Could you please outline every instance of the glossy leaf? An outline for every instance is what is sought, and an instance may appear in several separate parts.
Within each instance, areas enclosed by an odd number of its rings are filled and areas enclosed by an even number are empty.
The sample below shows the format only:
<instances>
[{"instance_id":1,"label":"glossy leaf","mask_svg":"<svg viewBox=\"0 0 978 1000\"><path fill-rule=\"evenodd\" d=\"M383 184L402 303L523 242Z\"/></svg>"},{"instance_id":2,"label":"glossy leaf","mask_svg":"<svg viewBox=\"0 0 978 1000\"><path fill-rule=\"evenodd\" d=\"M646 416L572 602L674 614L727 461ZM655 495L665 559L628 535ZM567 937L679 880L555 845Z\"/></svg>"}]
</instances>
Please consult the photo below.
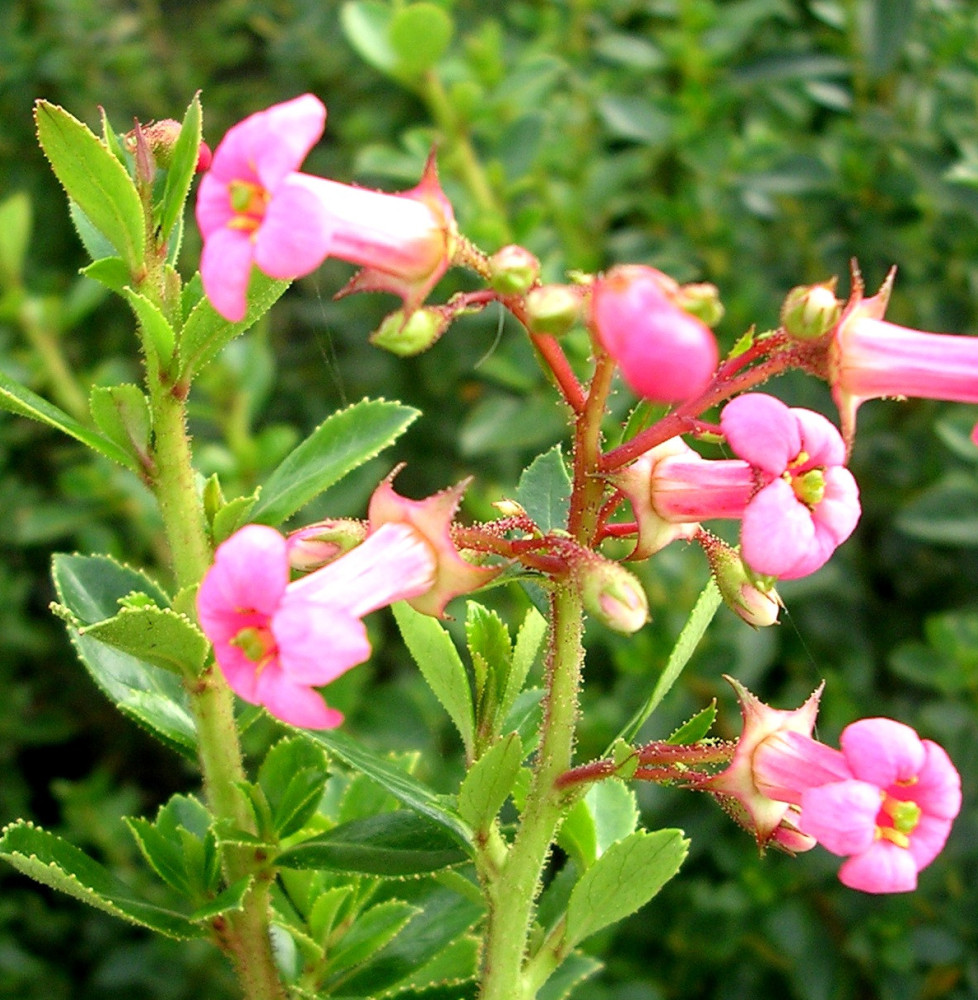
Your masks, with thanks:
<instances>
[{"instance_id":1,"label":"glossy leaf","mask_svg":"<svg viewBox=\"0 0 978 1000\"><path fill-rule=\"evenodd\" d=\"M561 446L557 445L538 457L523 471L517 486L515 499L521 504L531 518L543 532L566 528L571 490L571 480L564 461Z\"/></svg>"},{"instance_id":2,"label":"glossy leaf","mask_svg":"<svg viewBox=\"0 0 978 1000\"><path fill-rule=\"evenodd\" d=\"M277 526L348 473L372 458L395 441L418 416L420 411L393 401L365 399L330 416L275 469L263 486L259 499L249 515L253 522Z\"/></svg>"},{"instance_id":3,"label":"glossy leaf","mask_svg":"<svg viewBox=\"0 0 978 1000\"><path fill-rule=\"evenodd\" d=\"M328 975L351 969L365 961L389 943L403 928L411 918L419 912L417 908L400 899L391 899L373 906L359 915L350 928L329 951Z\"/></svg>"},{"instance_id":4,"label":"glossy leaf","mask_svg":"<svg viewBox=\"0 0 978 1000\"><path fill-rule=\"evenodd\" d=\"M95 386L91 391L89 405L94 422L104 435L138 461L140 455L145 455L148 448L152 421L148 401L139 386L128 384L121 384L108 387Z\"/></svg>"},{"instance_id":5,"label":"glossy leaf","mask_svg":"<svg viewBox=\"0 0 978 1000\"><path fill-rule=\"evenodd\" d=\"M202 122L202 112L198 93L194 97L185 114L179 135L171 153L160 211L159 228L164 239L169 239L171 230L181 215L196 168L201 140Z\"/></svg>"},{"instance_id":6,"label":"glossy leaf","mask_svg":"<svg viewBox=\"0 0 978 1000\"><path fill-rule=\"evenodd\" d=\"M167 366L174 355L176 334L160 308L143 295L127 287L122 293L136 315L143 337L147 343L151 344L162 366Z\"/></svg>"},{"instance_id":7,"label":"glossy leaf","mask_svg":"<svg viewBox=\"0 0 978 1000\"><path fill-rule=\"evenodd\" d=\"M530 607L518 631L513 650L511 665L504 692L501 696L499 710L503 719L509 714L522 690L548 629L548 622L535 607Z\"/></svg>"},{"instance_id":8,"label":"glossy leaf","mask_svg":"<svg viewBox=\"0 0 978 1000\"><path fill-rule=\"evenodd\" d=\"M717 713L716 704L716 698L711 704L699 712L672 733L667 742L674 744L692 744L704 739L711 729Z\"/></svg>"},{"instance_id":9,"label":"glossy leaf","mask_svg":"<svg viewBox=\"0 0 978 1000\"><path fill-rule=\"evenodd\" d=\"M512 791L523 760L522 744L517 733L510 733L488 750L469 770L460 788L458 799L459 812L463 819L478 831L488 827Z\"/></svg>"},{"instance_id":10,"label":"glossy leaf","mask_svg":"<svg viewBox=\"0 0 978 1000\"><path fill-rule=\"evenodd\" d=\"M398 56L390 41L390 26L393 14L389 5L378 0L352 0L343 4L340 11L340 24L346 38L361 57L374 68L389 75L394 75L398 61Z\"/></svg>"},{"instance_id":11,"label":"glossy leaf","mask_svg":"<svg viewBox=\"0 0 978 1000\"><path fill-rule=\"evenodd\" d=\"M297 736L283 738L269 750L259 770L258 780L272 813L272 824L275 835L284 838L300 830L315 813L321 800L328 775L328 757L321 747Z\"/></svg>"}]
</instances>

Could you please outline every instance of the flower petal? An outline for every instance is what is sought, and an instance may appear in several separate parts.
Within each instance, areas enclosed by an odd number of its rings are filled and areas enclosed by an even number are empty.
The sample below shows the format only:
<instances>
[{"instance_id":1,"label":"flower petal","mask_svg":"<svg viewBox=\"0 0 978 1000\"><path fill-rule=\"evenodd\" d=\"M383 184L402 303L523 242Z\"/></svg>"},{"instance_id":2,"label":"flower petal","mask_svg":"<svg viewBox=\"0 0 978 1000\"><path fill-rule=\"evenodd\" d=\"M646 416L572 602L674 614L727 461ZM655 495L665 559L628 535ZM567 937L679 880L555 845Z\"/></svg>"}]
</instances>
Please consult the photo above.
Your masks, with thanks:
<instances>
[{"instance_id":1,"label":"flower petal","mask_svg":"<svg viewBox=\"0 0 978 1000\"><path fill-rule=\"evenodd\" d=\"M913 891L917 885L917 867L908 851L890 842L881 840L876 842L867 850L846 860L840 868L839 878L847 887L874 894Z\"/></svg>"},{"instance_id":2,"label":"flower petal","mask_svg":"<svg viewBox=\"0 0 978 1000\"><path fill-rule=\"evenodd\" d=\"M895 797L904 798L903 791L919 805L925 814L949 820L956 818L961 806L961 779L959 773L942 747L928 739L922 741L926 755L924 762L917 775L917 782L906 790L892 789L890 793Z\"/></svg>"},{"instance_id":3,"label":"flower petal","mask_svg":"<svg viewBox=\"0 0 978 1000\"><path fill-rule=\"evenodd\" d=\"M880 789L866 781L844 780L807 789L802 793L800 818L798 824L799 830L812 836L830 852L842 856L862 853L872 845L876 836L876 820L881 804Z\"/></svg>"},{"instance_id":4,"label":"flower petal","mask_svg":"<svg viewBox=\"0 0 978 1000\"><path fill-rule=\"evenodd\" d=\"M320 201L297 177L288 177L277 189L267 208L255 241L255 262L262 271L274 278L289 280L309 274L319 266L328 254L332 235L330 216Z\"/></svg>"},{"instance_id":5,"label":"flower petal","mask_svg":"<svg viewBox=\"0 0 978 1000\"><path fill-rule=\"evenodd\" d=\"M731 448L737 456L774 476L780 476L801 450L801 436L797 419L783 401L764 393L748 393L732 399L723 409L720 421L723 432Z\"/></svg>"},{"instance_id":6,"label":"flower petal","mask_svg":"<svg viewBox=\"0 0 978 1000\"><path fill-rule=\"evenodd\" d=\"M200 268L201 278L206 295L217 312L230 322L237 322L244 318L247 308L246 294L252 266L254 248L248 233L224 228L216 231L207 239L202 250Z\"/></svg>"},{"instance_id":7,"label":"flower petal","mask_svg":"<svg viewBox=\"0 0 978 1000\"><path fill-rule=\"evenodd\" d=\"M925 815L921 816L910 836L909 852L912 856L918 870L923 869L938 855L943 848L949 835L952 824L952 820Z\"/></svg>"},{"instance_id":8,"label":"flower petal","mask_svg":"<svg viewBox=\"0 0 978 1000\"><path fill-rule=\"evenodd\" d=\"M810 512L796 497L791 487L785 480L777 478L760 490L745 508L741 531L741 545L743 558L755 573L783 578L792 578L805 572L795 573L796 567L803 564L815 542L815 530Z\"/></svg>"},{"instance_id":9,"label":"flower petal","mask_svg":"<svg viewBox=\"0 0 978 1000\"><path fill-rule=\"evenodd\" d=\"M805 466L838 466L844 464L846 456L845 445L838 429L822 414L803 408L792 408L790 411L797 423L801 438L801 449L810 457Z\"/></svg>"},{"instance_id":10,"label":"flower petal","mask_svg":"<svg viewBox=\"0 0 978 1000\"><path fill-rule=\"evenodd\" d=\"M257 173L264 187L273 191L288 174L296 171L323 133L326 119L326 108L316 96L307 93L292 100L275 105L258 114L261 118L260 144L256 143L251 152Z\"/></svg>"},{"instance_id":11,"label":"flower petal","mask_svg":"<svg viewBox=\"0 0 978 1000\"><path fill-rule=\"evenodd\" d=\"M343 722L343 713L328 707L319 693L310 686L296 683L278 671L277 666L274 671L266 670L261 674L260 701L273 716L294 726L316 729L334 728Z\"/></svg>"},{"instance_id":12,"label":"flower petal","mask_svg":"<svg viewBox=\"0 0 978 1000\"><path fill-rule=\"evenodd\" d=\"M284 675L291 682L308 685L321 686L329 683L369 657L371 650L364 625L358 618L341 608L324 608L302 598L294 599L294 592L289 592L272 621L271 626L279 651L279 661Z\"/></svg>"},{"instance_id":13,"label":"flower petal","mask_svg":"<svg viewBox=\"0 0 978 1000\"><path fill-rule=\"evenodd\" d=\"M843 730L840 736L840 746L850 768L857 779L871 783L884 790L897 782L914 782L925 761L926 751L916 732L908 726L889 718L868 718L852 723Z\"/></svg>"}]
</instances>

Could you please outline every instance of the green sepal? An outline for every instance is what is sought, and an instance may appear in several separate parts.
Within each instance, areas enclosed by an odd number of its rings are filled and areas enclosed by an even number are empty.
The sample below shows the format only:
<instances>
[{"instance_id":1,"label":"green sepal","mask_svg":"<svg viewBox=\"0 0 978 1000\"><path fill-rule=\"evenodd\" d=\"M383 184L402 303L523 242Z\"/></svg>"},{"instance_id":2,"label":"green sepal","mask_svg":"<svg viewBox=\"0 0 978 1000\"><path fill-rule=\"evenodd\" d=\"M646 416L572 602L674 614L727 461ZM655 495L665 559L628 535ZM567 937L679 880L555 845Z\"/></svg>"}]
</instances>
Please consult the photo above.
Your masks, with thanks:
<instances>
[{"instance_id":1,"label":"green sepal","mask_svg":"<svg viewBox=\"0 0 978 1000\"><path fill-rule=\"evenodd\" d=\"M137 460L112 440L87 428L77 420L24 386L11 379L0 370L0 407L12 413L32 419L56 429L80 442L100 454L133 471L138 471Z\"/></svg>"},{"instance_id":2,"label":"green sepal","mask_svg":"<svg viewBox=\"0 0 978 1000\"><path fill-rule=\"evenodd\" d=\"M561 948L567 952L592 934L625 918L647 903L678 870L686 856L688 844L679 830L668 829L652 832L638 830L611 845L580 878L571 893L566 916L566 923Z\"/></svg>"},{"instance_id":3,"label":"green sepal","mask_svg":"<svg viewBox=\"0 0 978 1000\"><path fill-rule=\"evenodd\" d=\"M98 686L123 713L147 729L169 746L196 762L196 729L183 685L175 673L160 669L78 631L83 628L114 617L119 613L119 602L134 592L146 595L162 608L167 605L167 597L157 585L142 573L106 557L56 554L52 561L52 574L59 601L70 618L67 622L69 636L82 662Z\"/></svg>"},{"instance_id":4,"label":"green sepal","mask_svg":"<svg viewBox=\"0 0 978 1000\"><path fill-rule=\"evenodd\" d=\"M142 206L134 182L118 159L90 129L62 108L40 99L35 106L35 118L39 141L59 181L71 200L76 203L89 221L111 244L134 273L141 267L145 256L145 237Z\"/></svg>"},{"instance_id":5,"label":"green sepal","mask_svg":"<svg viewBox=\"0 0 978 1000\"><path fill-rule=\"evenodd\" d=\"M120 384L107 387L95 386L90 393L89 406L95 424L104 435L142 464L147 458L152 422L152 416L148 401L140 388L132 384Z\"/></svg>"},{"instance_id":6,"label":"green sepal","mask_svg":"<svg viewBox=\"0 0 978 1000\"><path fill-rule=\"evenodd\" d=\"M270 821L273 833L280 838L288 837L302 828L315 813L321 800L328 775L328 757L323 748L297 736L284 738L270 748L258 772L258 783L270 808Z\"/></svg>"},{"instance_id":7,"label":"green sepal","mask_svg":"<svg viewBox=\"0 0 978 1000\"><path fill-rule=\"evenodd\" d=\"M398 810L348 822L316 837L304 841L282 852L276 859L277 866L292 868L310 868L386 877L403 877L433 872L467 861L468 855L460 846L457 838L444 827L411 810Z\"/></svg>"},{"instance_id":8,"label":"green sepal","mask_svg":"<svg viewBox=\"0 0 978 1000\"><path fill-rule=\"evenodd\" d=\"M464 665L451 636L435 618L417 612L404 602L397 602L391 607L403 640L428 685L448 714L460 735L468 756L472 755L474 744L474 713L470 681Z\"/></svg>"},{"instance_id":9,"label":"green sepal","mask_svg":"<svg viewBox=\"0 0 978 1000\"><path fill-rule=\"evenodd\" d=\"M522 744L517 733L513 732L502 738L484 754L469 770L460 788L458 798L458 808L461 817L478 832L487 829L512 791L521 767L523 756Z\"/></svg>"},{"instance_id":10,"label":"green sepal","mask_svg":"<svg viewBox=\"0 0 978 1000\"><path fill-rule=\"evenodd\" d=\"M204 931L181 914L155 905L137 897L130 888L107 869L75 846L51 833L23 820L6 827L0 837L0 855L19 871L45 885L122 919L176 939L187 939L203 935Z\"/></svg>"},{"instance_id":11,"label":"green sepal","mask_svg":"<svg viewBox=\"0 0 978 1000\"><path fill-rule=\"evenodd\" d=\"M173 147L165 181L163 196L159 211L159 230L163 240L169 239L174 226L182 214L196 168L202 135L202 112L198 92L189 105L183 120L180 133Z\"/></svg>"},{"instance_id":12,"label":"green sepal","mask_svg":"<svg viewBox=\"0 0 978 1000\"><path fill-rule=\"evenodd\" d=\"M412 407L381 399L365 399L330 416L286 457L263 484L261 494L249 516L253 522L277 526L348 473L366 462L395 441L420 414Z\"/></svg>"}]
</instances>

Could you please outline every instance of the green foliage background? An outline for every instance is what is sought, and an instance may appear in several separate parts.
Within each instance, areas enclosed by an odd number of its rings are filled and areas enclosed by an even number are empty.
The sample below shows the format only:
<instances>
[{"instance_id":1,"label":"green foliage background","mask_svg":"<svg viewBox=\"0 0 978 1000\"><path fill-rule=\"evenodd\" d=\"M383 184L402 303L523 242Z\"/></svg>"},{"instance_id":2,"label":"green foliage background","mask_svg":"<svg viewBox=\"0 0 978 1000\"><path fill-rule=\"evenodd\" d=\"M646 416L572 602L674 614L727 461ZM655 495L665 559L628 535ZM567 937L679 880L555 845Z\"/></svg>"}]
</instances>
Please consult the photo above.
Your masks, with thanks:
<instances>
[{"instance_id":1,"label":"green foliage background","mask_svg":"<svg viewBox=\"0 0 978 1000\"><path fill-rule=\"evenodd\" d=\"M311 172L390 190L413 186L432 142L463 231L487 250L517 240L541 256L547 279L630 260L719 285L728 311L719 332L727 347L752 323L769 328L789 287L846 273L854 255L872 287L893 263L900 268L889 318L913 327L978 335L978 19L969 0L592 0L437 3L455 36L429 79L364 60L363 18L384 4L347 5L321 0L11 0L0 7L0 200L23 193L0 219L0 365L77 414L91 384L138 378L128 316L76 271L84 261L60 192L34 141L30 104L42 96L94 125L101 104L115 125L181 115L194 91L202 89L208 140L248 113L310 89L329 105L327 136L306 163ZM781 628L753 634L723 611L689 672L644 732L658 738L717 695L721 730L732 736L740 722L719 675L731 672L778 707L797 706L822 677L828 682L819 732L830 742L853 717L881 714L903 719L946 746L965 778L965 807L946 850L911 897L873 898L841 888L828 854L758 859L751 842L706 799L664 790L641 791L647 825L682 825L693 840L684 872L635 918L588 943L607 966L582 992L596 1000L718 1000L776 993L801 1000L898 1000L978 997L978 456L965 438L977 414L934 403L869 403L862 409L853 461L865 512L856 535L818 576L782 588L789 612ZM195 387L195 429L202 471L220 471L227 495L249 492L296 440L338 406L367 394L402 399L425 412L396 450L307 512L360 513L371 486L400 458L409 461L398 486L417 496L474 473L467 513L480 517L567 428L519 335L493 313L461 321L430 353L404 362L368 346L367 339L393 301L378 295L332 301L351 269L332 262L291 290L265 326L230 348ZM97 854L124 878L139 879L135 846L120 821L194 785L184 765L112 711L76 664L61 629L46 613L50 551L107 551L166 575L148 497L125 475L44 429L7 416L0 420L0 821L30 816ZM7 870L0 872L0 996L26 1000L233 997L227 973L210 952L162 942L41 891ZM706 574L699 554L677 547L645 569L656 620L629 640L591 631L580 758L596 753L645 696ZM371 621L377 657L336 687L352 731L377 747L422 750L428 777L450 789L460 775L452 729L397 645L389 616ZM791 401L831 412L824 387L797 377L771 387ZM71 380L53 381L30 346L54 340L70 363ZM184 262L192 270L200 242L188 225ZM439 293L466 286L463 274L447 277Z\"/></svg>"}]
</instances>

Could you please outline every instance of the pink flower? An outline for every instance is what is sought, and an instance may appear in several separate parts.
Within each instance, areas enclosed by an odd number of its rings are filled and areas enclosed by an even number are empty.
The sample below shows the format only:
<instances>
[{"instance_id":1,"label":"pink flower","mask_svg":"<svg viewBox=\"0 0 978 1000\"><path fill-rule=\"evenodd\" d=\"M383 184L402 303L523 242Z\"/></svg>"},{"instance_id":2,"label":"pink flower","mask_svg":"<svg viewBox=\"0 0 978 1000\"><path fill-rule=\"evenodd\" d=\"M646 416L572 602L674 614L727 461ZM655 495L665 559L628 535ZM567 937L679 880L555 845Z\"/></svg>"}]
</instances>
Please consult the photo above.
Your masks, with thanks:
<instances>
[{"instance_id":1,"label":"pink flower","mask_svg":"<svg viewBox=\"0 0 978 1000\"><path fill-rule=\"evenodd\" d=\"M628 265L614 268L594 283L591 289L591 324L602 347L619 364L623 379L636 394L656 402L673 403L690 398L705 388L718 363L718 349L711 330L700 320L681 309L676 302L680 287L671 279L651 267Z\"/></svg>"},{"instance_id":2,"label":"pink flower","mask_svg":"<svg viewBox=\"0 0 978 1000\"><path fill-rule=\"evenodd\" d=\"M214 646L217 663L232 689L246 701L264 706L271 714L292 725L310 728L332 728L342 723L342 713L327 706L316 690L368 658L371 651L361 617L396 600L419 597L434 584L436 566L433 551L420 534L403 523L381 526L362 543L319 570L290 583L288 542L277 530L261 525L245 525L218 548L214 563L202 581L196 602L201 627Z\"/></svg>"},{"instance_id":3,"label":"pink flower","mask_svg":"<svg viewBox=\"0 0 978 1000\"><path fill-rule=\"evenodd\" d=\"M978 403L978 337L929 333L906 328L883 321L895 274L892 270L875 296L864 300L862 279L857 270L853 276L853 291L829 342L828 376L839 412L846 441L852 441L857 409L864 400L883 397L914 397L972 403Z\"/></svg>"},{"instance_id":4,"label":"pink flower","mask_svg":"<svg viewBox=\"0 0 978 1000\"><path fill-rule=\"evenodd\" d=\"M796 826L831 852L847 859L840 868L839 877L846 886L872 893L905 892L917 887L917 873L932 861L942 849L961 804L960 776L943 749L929 740L921 740L912 728L890 719L870 718L850 724L840 736L841 752L822 745L803 732L780 731L756 746L751 760L755 787L763 794L801 809Z\"/></svg>"},{"instance_id":5,"label":"pink flower","mask_svg":"<svg viewBox=\"0 0 978 1000\"><path fill-rule=\"evenodd\" d=\"M308 94L255 114L230 129L214 153L211 168L202 180L197 201L197 221L205 241L200 272L207 296L220 314L233 322L242 319L247 309L246 294L252 264L273 278L290 280L314 271L328 255L364 267L341 294L363 290L386 290L401 296L407 314L415 309L449 266L453 257L456 229L452 208L439 185L432 157L418 186L407 192L389 195L298 172L299 165L323 133L327 111L317 97Z\"/></svg>"},{"instance_id":6,"label":"pink flower","mask_svg":"<svg viewBox=\"0 0 978 1000\"><path fill-rule=\"evenodd\" d=\"M788 580L809 574L821 567L854 530L860 514L858 487L850 472L844 466L846 448L838 431L824 416L805 409L790 408L774 397L761 393L749 393L731 400L721 413L721 428L732 450L752 466L763 484L744 509L741 536L742 557L755 573Z\"/></svg>"},{"instance_id":7,"label":"pink flower","mask_svg":"<svg viewBox=\"0 0 978 1000\"><path fill-rule=\"evenodd\" d=\"M333 237L333 222L319 197L305 185L297 167L322 135L326 117L326 107L310 93L255 113L230 129L214 152L211 165L200 184L196 208L197 221L204 240L200 275L208 298L220 314L231 321L240 321L246 313L246 292L253 262L270 277L289 280L314 271L327 256Z\"/></svg>"}]
</instances>

